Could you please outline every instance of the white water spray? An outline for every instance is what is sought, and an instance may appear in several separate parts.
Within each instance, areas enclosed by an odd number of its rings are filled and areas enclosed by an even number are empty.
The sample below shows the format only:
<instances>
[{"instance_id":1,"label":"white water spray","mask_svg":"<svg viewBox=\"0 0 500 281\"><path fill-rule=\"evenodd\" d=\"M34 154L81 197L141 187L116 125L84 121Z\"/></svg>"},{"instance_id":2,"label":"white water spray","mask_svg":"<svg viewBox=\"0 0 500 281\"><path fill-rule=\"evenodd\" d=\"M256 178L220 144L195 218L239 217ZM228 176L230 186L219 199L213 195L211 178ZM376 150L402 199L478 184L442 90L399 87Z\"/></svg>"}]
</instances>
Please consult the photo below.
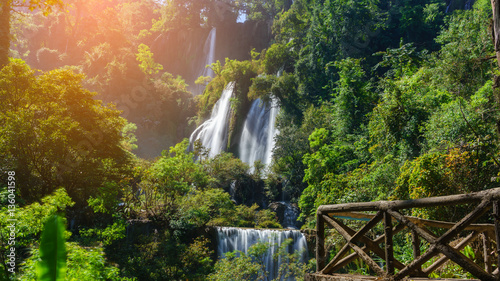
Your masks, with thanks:
<instances>
[{"instance_id":1,"label":"white water spray","mask_svg":"<svg viewBox=\"0 0 500 281\"><path fill-rule=\"evenodd\" d=\"M275 122L276 116L279 110L276 100L273 99L271 103L265 104L259 99L256 99L252 104L244 124L239 146L239 156L242 161L250 165L253 165L255 161L259 160L267 166L271 163L272 157L272 152L275 142L274 137L278 132L275 126Z\"/></svg>"},{"instance_id":2,"label":"white water spray","mask_svg":"<svg viewBox=\"0 0 500 281\"><path fill-rule=\"evenodd\" d=\"M214 77L214 71L206 65L210 65L215 62L216 35L216 29L214 26L209 33L205 41L203 51L203 58L200 65L199 64L196 78L203 76ZM192 89L193 95L198 95L202 94L205 88L205 85L193 85Z\"/></svg>"},{"instance_id":3,"label":"white water spray","mask_svg":"<svg viewBox=\"0 0 500 281\"><path fill-rule=\"evenodd\" d=\"M268 243L271 245L276 245L276 247L271 246L268 251L264 259L266 269L269 273L266 280L272 280L279 276L278 275L281 260L274 260L273 257L279 246L287 239L292 239L293 242L288 246L288 253L293 253L296 251L301 251L301 258L300 262L306 262L308 257L307 250L307 244L305 236L299 230L281 230L259 229L246 229L230 227L219 227L217 235L217 254L219 258L223 258L225 253L232 252L236 250L246 253L248 252L249 247L259 242Z\"/></svg>"},{"instance_id":4,"label":"white water spray","mask_svg":"<svg viewBox=\"0 0 500 281\"><path fill-rule=\"evenodd\" d=\"M190 140L191 146L197 140L199 139L204 147L210 149L209 156L213 157L226 149L228 140L228 136L230 116L230 101L234 88L234 82L230 82L224 90L221 96L212 109L211 118L198 127L190 136Z\"/></svg>"}]
</instances>

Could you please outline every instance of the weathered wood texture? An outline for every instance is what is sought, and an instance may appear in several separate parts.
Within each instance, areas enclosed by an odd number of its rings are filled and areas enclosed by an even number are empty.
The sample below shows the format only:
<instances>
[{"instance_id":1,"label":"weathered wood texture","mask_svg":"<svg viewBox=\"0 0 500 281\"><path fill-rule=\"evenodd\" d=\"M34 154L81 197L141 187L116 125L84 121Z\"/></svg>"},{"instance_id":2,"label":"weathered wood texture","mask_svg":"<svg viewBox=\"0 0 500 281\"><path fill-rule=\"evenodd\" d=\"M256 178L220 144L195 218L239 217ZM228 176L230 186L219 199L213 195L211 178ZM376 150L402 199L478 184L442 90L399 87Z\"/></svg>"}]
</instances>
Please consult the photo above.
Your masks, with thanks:
<instances>
[{"instance_id":1,"label":"weathered wood texture","mask_svg":"<svg viewBox=\"0 0 500 281\"><path fill-rule=\"evenodd\" d=\"M420 277L426 277L449 260L455 263L474 276L482 280L500 280L498 267L493 260L492 255L498 255L500 247L499 241L500 237L500 209L498 201L500 200L500 187L475 193L409 200L369 202L319 206L317 213L317 273L309 276L307 280L371 280L364 277L334 274L356 259L361 259L377 275L378 279L391 280L401 280L410 278L416 281ZM408 209L461 204L475 204L476 208L457 222L448 222L422 219L404 215L400 210ZM405 265L394 257L393 236L405 228L409 230L412 236L413 261ZM334 228L347 242L329 263L325 266L327 260L324 246L326 225ZM460 252L475 239L481 244L484 263L480 266ZM341 219L368 221L358 232L345 224ZM473 224L493 208L494 224ZM381 222L383 223L383 234L372 240L366 234ZM443 229L444 234L438 236L429 230L429 227ZM429 246L424 253L420 253L420 241L426 242ZM422 268L425 263L436 257L432 265ZM336 279L323 279L333 275ZM379 257L374 259L374 255Z\"/></svg>"},{"instance_id":2,"label":"weathered wood texture","mask_svg":"<svg viewBox=\"0 0 500 281\"><path fill-rule=\"evenodd\" d=\"M358 281L377 280L381 280L380 278L372 276L355 275L343 274L339 274L327 275L315 273L313 274L306 274L304 280L307 281ZM422 278L417 277L413 278L408 278L407 281L428 281L432 280L447 281L476 281L478 279L436 279Z\"/></svg>"}]
</instances>

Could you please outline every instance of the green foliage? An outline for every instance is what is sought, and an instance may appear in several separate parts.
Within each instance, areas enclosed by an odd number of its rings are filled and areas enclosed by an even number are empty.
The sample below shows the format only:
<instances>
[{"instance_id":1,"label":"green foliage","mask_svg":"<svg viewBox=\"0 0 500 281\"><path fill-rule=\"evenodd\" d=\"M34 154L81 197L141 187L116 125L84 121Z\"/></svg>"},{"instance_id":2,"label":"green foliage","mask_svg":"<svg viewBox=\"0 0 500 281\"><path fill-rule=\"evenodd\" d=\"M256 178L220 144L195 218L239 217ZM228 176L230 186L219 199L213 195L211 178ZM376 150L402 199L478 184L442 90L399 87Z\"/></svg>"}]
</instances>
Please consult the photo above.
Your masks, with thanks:
<instances>
[{"instance_id":1,"label":"green foliage","mask_svg":"<svg viewBox=\"0 0 500 281\"><path fill-rule=\"evenodd\" d=\"M122 135L124 139L122 140L121 144L126 150L131 151L138 148L137 144L134 144L137 142L137 138L135 134L134 134L137 129L137 125L133 123L128 123L123 127L122 131Z\"/></svg>"},{"instance_id":2,"label":"green foliage","mask_svg":"<svg viewBox=\"0 0 500 281\"><path fill-rule=\"evenodd\" d=\"M337 82L337 86L334 90L334 111L337 134L341 136L358 132L362 129L361 126L366 124L368 120L366 116L373 108L377 98L374 93L372 85L369 82L364 71L361 66L361 61L353 59L346 59L334 63L338 70L339 79Z\"/></svg>"},{"instance_id":3,"label":"green foliage","mask_svg":"<svg viewBox=\"0 0 500 281\"><path fill-rule=\"evenodd\" d=\"M77 243L71 242L66 242L67 255L66 280L70 281L85 280L137 280L133 278L128 278L120 276L120 270L116 267L108 265L102 248L98 247L91 248L79 246ZM32 281L37 280L35 273L35 266L40 257L40 251L37 249L33 249L31 257L27 260L23 269L23 273L18 280L23 281Z\"/></svg>"},{"instance_id":4,"label":"green foliage","mask_svg":"<svg viewBox=\"0 0 500 281\"><path fill-rule=\"evenodd\" d=\"M158 72L162 70L163 70L163 66L160 64L155 62L153 57L153 53L150 50L149 46L148 46L144 44L140 44L138 47L138 52L136 55L136 59L140 62L139 66L142 72L143 72L147 75L152 75L160 73Z\"/></svg>"},{"instance_id":5,"label":"green foliage","mask_svg":"<svg viewBox=\"0 0 500 281\"><path fill-rule=\"evenodd\" d=\"M51 216L45 223L41 238L39 250L40 256L40 260L37 265L37 280L46 281L53 281L66 280L66 254L64 234L64 226L62 220L59 216Z\"/></svg>"},{"instance_id":6,"label":"green foliage","mask_svg":"<svg viewBox=\"0 0 500 281\"><path fill-rule=\"evenodd\" d=\"M408 161L401 169L401 174L396 181L395 195L399 198L404 199L412 199L472 192L494 187L494 183L491 182L491 175L498 173L498 168L488 156L484 144L472 144L459 147L453 147L445 152L426 153L412 161ZM444 207L428 209L420 209L414 210L414 214L427 218L437 219L438 218L444 218L452 220L459 220L469 208L465 207L449 208Z\"/></svg>"},{"instance_id":7,"label":"green foliage","mask_svg":"<svg viewBox=\"0 0 500 281\"><path fill-rule=\"evenodd\" d=\"M427 141L426 147L430 150L435 149L445 149L450 145L462 143L469 143L479 139L485 143L490 142L495 134L494 130L495 115L492 113L495 111L494 106L492 81L489 81L467 100L460 98L454 99L448 103L444 103L438 110L433 113L426 124L424 133Z\"/></svg>"},{"instance_id":8,"label":"green foliage","mask_svg":"<svg viewBox=\"0 0 500 281\"><path fill-rule=\"evenodd\" d=\"M368 126L372 143L370 151L378 157L383 157L384 155L391 154L402 160L418 156L422 148L424 140L421 131L421 127L428 119L431 111L443 101L447 98L446 94L426 86L426 81L429 77L430 73L423 68L416 73L409 76L405 76L398 80L384 80L383 84L385 91L383 95L382 100L374 109L370 117L370 121Z\"/></svg>"},{"instance_id":9,"label":"green foliage","mask_svg":"<svg viewBox=\"0 0 500 281\"><path fill-rule=\"evenodd\" d=\"M447 24L435 41L442 45L436 67L438 71L438 83L453 94L464 97L469 97L491 77L486 73L494 67L494 61L488 58L491 54L492 47L491 35L487 27L491 17L491 7L487 1L482 0L476 2L474 9L466 11L457 11L447 20Z\"/></svg>"},{"instance_id":10,"label":"green foliage","mask_svg":"<svg viewBox=\"0 0 500 281\"><path fill-rule=\"evenodd\" d=\"M91 196L87 201L89 206L92 208L95 213L114 213L115 209L119 202L119 185L114 182L105 182L102 187L100 187L96 197L95 198Z\"/></svg>"},{"instance_id":11,"label":"green foliage","mask_svg":"<svg viewBox=\"0 0 500 281\"><path fill-rule=\"evenodd\" d=\"M264 58L262 61L262 66L264 73L271 74L275 74L282 68L288 70L291 59L289 56L289 52L286 45L275 43L270 46L264 53Z\"/></svg>"},{"instance_id":12,"label":"green foliage","mask_svg":"<svg viewBox=\"0 0 500 281\"><path fill-rule=\"evenodd\" d=\"M235 208L234 204L231 200L230 195L221 189L215 188L216 189L199 190L195 190L187 196L183 197L179 211L180 219L184 220L196 227L201 227L207 225L216 226L231 225L231 218L234 214Z\"/></svg>"},{"instance_id":13,"label":"green foliage","mask_svg":"<svg viewBox=\"0 0 500 281\"><path fill-rule=\"evenodd\" d=\"M165 216L168 218L175 213L179 205L179 199L186 194L193 188L204 188L210 181L209 175L205 174L201 166L194 162L194 152L186 153L189 143L186 138L182 142L173 147L168 151L163 151L163 156L158 159L149 169L145 171L144 178L141 184L144 194L142 203L144 204L143 208L148 214L158 218Z\"/></svg>"},{"instance_id":14,"label":"green foliage","mask_svg":"<svg viewBox=\"0 0 500 281\"><path fill-rule=\"evenodd\" d=\"M9 244L9 239L3 239L0 242L0 254L2 257L2 265L6 262L5 258L10 251L10 247L14 246L18 252L27 248L32 247L34 242L38 241L41 232L48 219L64 211L67 207L71 207L75 204L63 188L55 190L52 194L41 199L41 203L36 202L29 205L23 206L16 204L16 209L14 213L11 213L12 208L7 206L11 204L3 204L0 210L0 237L9 237L11 232L9 219L13 219L12 214L17 221L15 225L16 229L16 234L15 245ZM16 263L19 264L23 261L24 257L20 255L16 257ZM2 274L7 273L7 268L2 268ZM16 193L16 198L18 203L22 202ZM70 233L65 233L66 239ZM34 267L33 274L35 274Z\"/></svg>"},{"instance_id":15,"label":"green foliage","mask_svg":"<svg viewBox=\"0 0 500 281\"><path fill-rule=\"evenodd\" d=\"M229 189L230 185L233 180L246 180L249 176L248 174L249 166L238 158L234 157L231 153L223 152L213 157L209 158L208 155L203 155L203 151L195 149L194 153L199 160L199 164L202 165L204 171L211 179L208 186L212 188L218 188Z\"/></svg>"},{"instance_id":16,"label":"green foliage","mask_svg":"<svg viewBox=\"0 0 500 281\"><path fill-rule=\"evenodd\" d=\"M50 217L65 210L67 207L71 207L75 204L63 188L55 190L52 194L41 199L41 204L37 202L22 207L18 205L15 215L18 222L16 225L19 231L16 235L17 240L16 243L20 246L29 246L39 235L45 222ZM9 214L7 205L3 205L0 214L2 219L1 227L3 237L8 237L7 233L8 233L7 225ZM2 244L3 249L5 250L6 244ZM6 243L8 241L2 241L2 243Z\"/></svg>"},{"instance_id":17,"label":"green foliage","mask_svg":"<svg viewBox=\"0 0 500 281\"><path fill-rule=\"evenodd\" d=\"M101 101L94 99L95 94L82 87L83 75L77 74L68 69L59 69L47 72L38 73L20 60L14 60L9 64L0 71L0 107L1 141L0 150L10 167L16 168L16 173L24 179L24 184L18 187L21 197L29 203L53 192L58 186L64 186L72 198L80 203L95 193L96 188L107 180L118 180L126 169L128 157L119 143L122 139L121 130L126 121L119 116L119 112L114 107L102 105ZM110 173L106 163L113 163L113 170L117 173Z\"/></svg>"},{"instance_id":18,"label":"green foliage","mask_svg":"<svg viewBox=\"0 0 500 281\"><path fill-rule=\"evenodd\" d=\"M313 225L315 209L322 204L371 201L385 199L408 199L477 191L493 187L491 178L499 175L497 132L498 113L491 75L496 67L491 59L494 50L487 27L491 17L489 0L478 0L472 10L445 12L445 4L441 0L363 1L328 0L324 1L294 0L261 1L245 0L229 5L212 1L68 1L68 13L51 13L47 19L36 13L13 21L13 54L45 69L66 64L75 66L43 72L31 68L19 60L12 60L0 73L0 165L12 168L23 182L17 190L19 231L16 243L23 252L31 247L32 257L21 256L26 265L21 271L21 280L36 280L36 262L44 255L36 247L43 223L51 216L76 203L74 215L99 214L88 226L79 226L79 241L92 247L83 248L74 243L67 243L67 277L73 280L120 280L120 271L126 276L147 280L237 280L266 277L261 258L270 245L257 245L247 254L231 254L216 263L214 270L209 241L198 237L198 231L208 226L280 227L274 213L257 206L235 205L227 192L235 184L234 196L247 197L254 188L263 184L261 170L249 175L248 165L226 152L210 159L201 147L189 153L187 140L173 145L191 132L187 119L195 115L195 105L184 79L163 71L164 54L152 53L160 35L183 40L203 29L220 25L219 20L234 21L239 11L246 11L250 20L245 26L255 24L252 20L272 20L273 44L259 54L253 51L249 61L227 59L210 66L216 75L208 84L204 94L198 98L198 123L207 116L229 82L236 81L232 102L230 144L234 142L245 111L253 99L277 99L281 109L272 170L266 179L268 192L273 198L282 192L298 202L307 226ZM439 219L459 219L469 207L438 208L415 211L415 215ZM154 157L156 152L168 146L174 146L150 163L138 158L133 176L128 167L134 151ZM104 106L83 85L99 90L103 99L121 104L122 114L137 125L126 122L112 105ZM280 275L293 272L302 277L302 268L288 255ZM40 7L46 14L61 1L27 1L31 7ZM7 237L8 210L3 206L0 213L1 236ZM444 266L439 277L463 277L454 266ZM1 191L0 202L6 203L8 191ZM7 245L3 240L0 254L4 256ZM109 266L106 257L121 267ZM147 139L158 140L155 149ZM280 250L276 253L283 259L287 254ZM182 58L188 66L193 58ZM177 56L174 48L168 55ZM88 78L74 72L85 72Z\"/></svg>"},{"instance_id":19,"label":"green foliage","mask_svg":"<svg viewBox=\"0 0 500 281\"><path fill-rule=\"evenodd\" d=\"M483 35L476 28L485 24L476 24L484 10L477 8L473 11L458 12L450 19L448 27L442 32L438 40L443 46L439 57L428 57L425 51L419 51L411 44L404 44L401 40L399 49L386 49L381 60L373 70L383 70L386 78L380 78L377 89L371 86L358 60L348 59L331 63L338 68L339 80L330 86L335 94L331 111L334 122L315 129L308 137L310 150L301 157L305 166L303 179L308 183L299 200L302 215L309 223L314 222L315 209L320 205L349 202L360 202L384 199L410 199L449 194L466 193L493 187L487 175L497 175L497 168L489 157L496 154L492 139L495 116L491 98L492 88L487 76L488 62L477 57L486 57L485 44L479 43ZM459 74L463 70L473 81L450 76L443 78L442 71L453 53L447 49L458 43L471 59L466 59L466 63L477 63L478 71L474 72L464 64L452 75ZM438 209L432 210L420 210L418 215L434 218L460 217L467 209ZM441 16L438 5L427 4L424 9L430 23ZM444 79L448 79L468 94L459 94L451 88L451 83L443 84ZM456 39L464 35L478 44L461 43ZM375 91L381 92L379 103L374 107L376 100ZM471 17L470 25L464 20L458 21L462 16ZM403 13L408 15L422 8L421 6ZM362 106L356 106L356 102L363 101ZM394 183L398 187L393 190Z\"/></svg>"},{"instance_id":20,"label":"green foliage","mask_svg":"<svg viewBox=\"0 0 500 281\"><path fill-rule=\"evenodd\" d=\"M288 0L275 0L271 1L257 0L242 0L244 1L237 2L239 9L244 11L247 15L248 19L256 21L261 21L272 20L278 12L285 8L285 6L290 6L292 1Z\"/></svg>"},{"instance_id":21,"label":"green foliage","mask_svg":"<svg viewBox=\"0 0 500 281\"><path fill-rule=\"evenodd\" d=\"M417 52L415 48L412 43L403 44L401 40L399 48L395 49L388 49L384 52L379 52L375 54L382 55L382 61L376 65L374 68L376 71L379 67L388 68L390 69L384 74L388 77L400 78L406 75L414 73L419 67L425 53Z\"/></svg>"},{"instance_id":22,"label":"green foliage","mask_svg":"<svg viewBox=\"0 0 500 281\"><path fill-rule=\"evenodd\" d=\"M198 113L200 119L203 117L208 115L214 105L220 97L224 89L230 81L234 81L236 85L235 93L233 97L239 100L247 100L246 94L251 83L251 79L257 76L260 64L260 60L257 60L255 57L251 60L244 61L232 60L226 58L224 66L222 66L220 60L210 66L216 75L206 87L203 95L198 98L199 105L200 109ZM236 108L233 110L240 110L240 108ZM257 57L258 53L254 55ZM244 103L240 103L241 106Z\"/></svg>"},{"instance_id":23,"label":"green foliage","mask_svg":"<svg viewBox=\"0 0 500 281\"><path fill-rule=\"evenodd\" d=\"M109 225L103 229L95 228L84 229L80 230L80 234L84 240L96 241L100 241L105 246L111 245L115 241L121 240L121 239L125 238L126 234L126 229L127 225L124 220L118 219L114 223Z\"/></svg>"},{"instance_id":24,"label":"green foliage","mask_svg":"<svg viewBox=\"0 0 500 281\"><path fill-rule=\"evenodd\" d=\"M280 132L276 137L276 142L273 154L276 162L272 168L274 173L282 175L282 177L291 183L285 187L286 192L295 200L306 186L303 181L304 172L307 167L303 160L304 155L311 152L308 139L309 135L317 128L326 127L332 121L331 108L327 103L318 108L310 107L304 113L301 126L293 122L288 115L279 115L276 122Z\"/></svg>"},{"instance_id":25,"label":"green foliage","mask_svg":"<svg viewBox=\"0 0 500 281\"><path fill-rule=\"evenodd\" d=\"M369 46L370 38L381 26L383 22L380 16L380 10L376 1L369 0L363 1L333 1L322 1L315 4L311 20L311 27L307 33L307 40L300 53L296 65L296 74L299 81L299 90L309 102L316 105L329 99L333 87L332 82L336 81L336 70L332 67L333 62L352 56L359 56Z\"/></svg>"},{"instance_id":26,"label":"green foliage","mask_svg":"<svg viewBox=\"0 0 500 281\"><path fill-rule=\"evenodd\" d=\"M276 40L287 47L290 59L294 59L297 58L301 46L303 46L310 23L312 11L310 1L306 0L297 0L292 3L290 9L281 11L273 22L273 33L276 34Z\"/></svg>"},{"instance_id":27,"label":"green foliage","mask_svg":"<svg viewBox=\"0 0 500 281\"><path fill-rule=\"evenodd\" d=\"M215 265L215 272L209 276L209 280L217 281L228 280L249 280L260 272L260 268L258 264L252 262L252 257L245 254L241 252L236 253L227 253L224 259L219 260Z\"/></svg>"},{"instance_id":28,"label":"green foliage","mask_svg":"<svg viewBox=\"0 0 500 281\"><path fill-rule=\"evenodd\" d=\"M213 26L218 21L220 16L230 17L235 20L237 16L235 10L224 5L214 5L214 2L210 0L197 1L173 0L164 3L159 9L160 17L157 19L153 19L152 31L159 32L166 32L173 29L182 30L190 30L198 28L201 26Z\"/></svg>"},{"instance_id":29,"label":"green foliage","mask_svg":"<svg viewBox=\"0 0 500 281\"><path fill-rule=\"evenodd\" d=\"M257 210L260 208L257 204L253 204L253 205L249 207L244 205L240 205L236 206L236 210L235 214L236 218L232 225L240 227L268 228L282 228L282 226L278 223L277 218L275 213L267 209Z\"/></svg>"},{"instance_id":30,"label":"green foliage","mask_svg":"<svg viewBox=\"0 0 500 281\"><path fill-rule=\"evenodd\" d=\"M387 34L384 40L392 40L396 45L401 37L406 42L414 42L426 49L435 50L436 45L433 40L441 28L445 15L445 5L442 1L430 0L404 0L390 7L388 11Z\"/></svg>"},{"instance_id":31,"label":"green foliage","mask_svg":"<svg viewBox=\"0 0 500 281\"><path fill-rule=\"evenodd\" d=\"M283 111L292 118L299 119L303 117L303 114L306 109L307 104L297 92L297 84L296 77L288 72L284 72L277 76L271 75L263 75L253 78L252 83L249 89L248 97L251 99L259 98L265 101L269 101L271 97L275 97L277 100L282 111Z\"/></svg>"},{"instance_id":32,"label":"green foliage","mask_svg":"<svg viewBox=\"0 0 500 281\"><path fill-rule=\"evenodd\" d=\"M153 175L152 180L157 181L159 189L165 193L182 194L186 193L191 185L202 187L201 186L208 182L208 178L203 173L200 166L193 162L194 156L193 152L186 153L189 143L187 139L185 139L174 147L171 147L169 151L164 151L161 158L157 160L150 170Z\"/></svg>"},{"instance_id":33,"label":"green foliage","mask_svg":"<svg viewBox=\"0 0 500 281\"><path fill-rule=\"evenodd\" d=\"M111 246L108 251L108 257L120 265L121 270L125 276L130 276L137 277L138 280L199 280L208 275L212 270L212 260L213 252L209 247L209 240L202 238L191 239L192 235L172 235L170 231L154 228L157 230L151 233L146 233L140 228L146 225L131 225L130 232L139 232L143 234L132 235L127 238L130 243L116 243Z\"/></svg>"},{"instance_id":34,"label":"green foliage","mask_svg":"<svg viewBox=\"0 0 500 281\"><path fill-rule=\"evenodd\" d=\"M264 259L272 248L274 248L272 259L276 262L281 259L280 266L277 273L277 277L272 280L280 280L290 278L294 278L294 280L303 280L305 273L309 270L308 266L300 261L301 252L288 253L287 249L292 241L290 239L279 245L274 245L269 243L259 242L249 247L247 254L240 251L226 253L224 258L217 261L215 265L215 272L208 276L208 280L216 281L229 280L235 281L248 280L268 280L269 276L269 272L265 265Z\"/></svg>"}]
</instances>

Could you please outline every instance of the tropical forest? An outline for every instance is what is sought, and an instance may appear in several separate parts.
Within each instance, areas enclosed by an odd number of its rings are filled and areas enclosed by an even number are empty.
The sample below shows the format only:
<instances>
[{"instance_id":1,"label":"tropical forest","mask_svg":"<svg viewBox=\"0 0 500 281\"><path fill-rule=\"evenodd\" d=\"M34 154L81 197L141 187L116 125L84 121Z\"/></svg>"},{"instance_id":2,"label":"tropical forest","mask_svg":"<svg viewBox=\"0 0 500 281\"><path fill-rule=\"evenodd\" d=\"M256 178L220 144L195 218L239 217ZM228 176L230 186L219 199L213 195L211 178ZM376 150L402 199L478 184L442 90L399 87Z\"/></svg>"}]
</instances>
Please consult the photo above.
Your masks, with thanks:
<instances>
[{"instance_id":1,"label":"tropical forest","mask_svg":"<svg viewBox=\"0 0 500 281\"><path fill-rule=\"evenodd\" d=\"M0 0L0 280L219 280L304 280L317 269L317 210L321 205L399 201L488 191L500 186L500 4L495 0L29 0ZM429 221L460 221L472 208L467 205L406 210L405 215ZM413 262L411 231L405 230L393 236L394 257L406 264ZM481 278L448 261L426 276L432 278ZM498 252L484 253L480 245L473 244L455 252L485 267L487 256L497 268ZM326 263L343 250L344 237L328 228L324 241ZM364 257L347 264L339 273L375 275ZM366 233L374 239L384 233L383 226ZM368 253L382 269L389 266L374 253ZM361 221L344 221L348 226L359 230ZM435 247L423 239L418 246L423 250ZM494 223L491 215L478 222Z\"/></svg>"}]
</instances>

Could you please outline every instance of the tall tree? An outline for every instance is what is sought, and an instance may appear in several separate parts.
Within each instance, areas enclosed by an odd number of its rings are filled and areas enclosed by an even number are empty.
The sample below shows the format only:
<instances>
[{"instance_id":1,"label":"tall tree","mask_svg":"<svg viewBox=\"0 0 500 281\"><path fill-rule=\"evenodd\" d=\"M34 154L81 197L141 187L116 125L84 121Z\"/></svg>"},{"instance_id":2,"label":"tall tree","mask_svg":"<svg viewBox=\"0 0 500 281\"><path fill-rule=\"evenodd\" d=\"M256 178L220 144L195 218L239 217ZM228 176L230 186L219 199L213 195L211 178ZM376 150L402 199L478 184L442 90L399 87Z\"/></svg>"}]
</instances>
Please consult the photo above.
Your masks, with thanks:
<instances>
[{"instance_id":1,"label":"tall tree","mask_svg":"<svg viewBox=\"0 0 500 281\"><path fill-rule=\"evenodd\" d=\"M12 11L17 7L27 7L31 10L40 9L46 14L51 13L52 7L56 6L62 8L63 4L63 0L45 0L47 1L35 0L24 1L14 0L0 0L0 68L2 68L8 64L8 58L10 46L10 31L11 27L10 23L11 15Z\"/></svg>"},{"instance_id":2,"label":"tall tree","mask_svg":"<svg viewBox=\"0 0 500 281\"><path fill-rule=\"evenodd\" d=\"M120 117L120 112L112 106L106 106L94 98L95 94L82 87L83 75L76 74L69 69L58 69L47 72L38 72L19 59L14 59L0 71L0 151L2 164L12 168L25 182L18 190L19 194L26 202L31 202L51 193L58 187L65 187L71 197L79 204L96 193L104 183L118 181L124 177L121 173L127 169L129 154L120 146L123 140L122 130L127 121Z\"/></svg>"},{"instance_id":3,"label":"tall tree","mask_svg":"<svg viewBox=\"0 0 500 281\"><path fill-rule=\"evenodd\" d=\"M499 67L500 67L500 1L498 0L491 0L492 9L493 15L493 33L495 48L496 56Z\"/></svg>"},{"instance_id":4,"label":"tall tree","mask_svg":"<svg viewBox=\"0 0 500 281\"><path fill-rule=\"evenodd\" d=\"M497 62L500 69L500 0L491 0L492 11L493 21L493 28L492 33ZM500 75L495 75L494 80L494 89L497 96L496 101L498 106L500 107L500 102L498 89L500 86ZM500 121L497 121L497 132L500 136ZM498 68L496 72L498 74Z\"/></svg>"}]
</instances>

